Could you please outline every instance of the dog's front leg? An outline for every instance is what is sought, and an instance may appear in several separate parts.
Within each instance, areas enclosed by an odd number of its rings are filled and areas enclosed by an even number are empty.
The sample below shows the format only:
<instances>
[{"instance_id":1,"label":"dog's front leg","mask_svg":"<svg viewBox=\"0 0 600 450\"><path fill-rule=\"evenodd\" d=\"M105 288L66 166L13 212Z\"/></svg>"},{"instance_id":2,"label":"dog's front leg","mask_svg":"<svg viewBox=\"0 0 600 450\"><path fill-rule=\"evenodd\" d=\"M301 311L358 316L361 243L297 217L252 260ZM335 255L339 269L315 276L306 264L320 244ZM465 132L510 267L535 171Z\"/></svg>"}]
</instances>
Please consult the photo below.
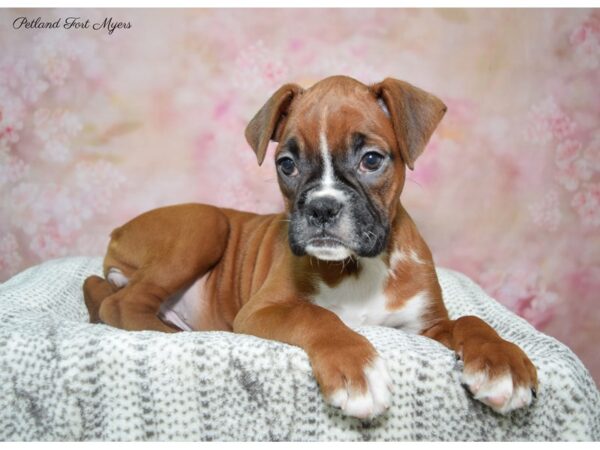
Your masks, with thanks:
<instances>
[{"instance_id":1,"label":"dog's front leg","mask_svg":"<svg viewBox=\"0 0 600 450\"><path fill-rule=\"evenodd\" d=\"M472 316L465 316L455 320L441 320L422 334L440 342L456 352L464 363L462 381L473 395L477 399L486 404L498 412L504 414L521 407L529 405L536 393L538 383L536 369L527 356L518 346L501 338L494 329L478 317Z\"/></svg>"},{"instance_id":2,"label":"dog's front leg","mask_svg":"<svg viewBox=\"0 0 600 450\"><path fill-rule=\"evenodd\" d=\"M234 321L234 332L242 333L279 341L303 348L308 354L315 377L327 402L341 409L345 414L360 418L370 418L383 413L391 404L391 380L383 360L369 341L346 326L333 312L305 301L293 300L274 303L263 301L259 298L253 298L239 312Z\"/></svg>"}]
</instances>

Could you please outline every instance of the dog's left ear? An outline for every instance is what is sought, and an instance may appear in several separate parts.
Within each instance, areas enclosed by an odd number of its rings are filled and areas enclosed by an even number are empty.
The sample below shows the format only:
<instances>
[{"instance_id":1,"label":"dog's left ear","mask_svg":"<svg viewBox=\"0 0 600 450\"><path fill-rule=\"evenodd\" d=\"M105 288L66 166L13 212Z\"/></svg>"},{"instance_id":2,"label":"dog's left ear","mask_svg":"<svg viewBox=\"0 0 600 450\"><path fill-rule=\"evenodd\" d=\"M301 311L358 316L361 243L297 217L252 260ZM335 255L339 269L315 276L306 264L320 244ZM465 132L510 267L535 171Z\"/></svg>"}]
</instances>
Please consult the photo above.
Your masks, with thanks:
<instances>
[{"instance_id":1,"label":"dog's left ear","mask_svg":"<svg viewBox=\"0 0 600 450\"><path fill-rule=\"evenodd\" d=\"M300 94L303 90L298 84L286 84L277 90L256 114L246 127L245 134L246 140L255 152L259 166L264 160L268 144L270 140L278 142L286 122L289 109L295 97Z\"/></svg>"},{"instance_id":2,"label":"dog's left ear","mask_svg":"<svg viewBox=\"0 0 600 450\"><path fill-rule=\"evenodd\" d=\"M385 80L370 87L377 99L383 101L389 114L400 150L405 163L410 169L414 169L414 162L423 151L432 134L444 115L447 109L446 105L437 97L406 82L387 77Z\"/></svg>"}]
</instances>

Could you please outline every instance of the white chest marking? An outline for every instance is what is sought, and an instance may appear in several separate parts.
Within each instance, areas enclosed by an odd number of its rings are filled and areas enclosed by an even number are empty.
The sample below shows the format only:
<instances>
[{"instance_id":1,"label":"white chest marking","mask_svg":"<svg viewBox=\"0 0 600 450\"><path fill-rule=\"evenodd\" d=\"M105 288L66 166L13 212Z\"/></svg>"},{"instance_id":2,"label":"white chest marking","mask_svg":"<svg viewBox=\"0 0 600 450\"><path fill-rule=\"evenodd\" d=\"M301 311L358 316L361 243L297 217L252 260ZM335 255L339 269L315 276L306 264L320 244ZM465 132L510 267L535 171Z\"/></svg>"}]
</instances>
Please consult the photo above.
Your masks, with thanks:
<instances>
[{"instance_id":1,"label":"white chest marking","mask_svg":"<svg viewBox=\"0 0 600 450\"><path fill-rule=\"evenodd\" d=\"M416 264L425 264L425 261L422 260L415 251L416 250L410 248L408 252L403 251L402 249L396 248L390 256L390 260L389 275L396 279L395 272L399 264L403 262L410 262Z\"/></svg>"},{"instance_id":2,"label":"white chest marking","mask_svg":"<svg viewBox=\"0 0 600 450\"><path fill-rule=\"evenodd\" d=\"M348 276L338 285L330 287L324 282L319 283L318 292L313 299L314 303L335 313L347 326L354 327L366 325L375 325L401 328L406 331L416 333L421 332L423 325L423 314L428 304L428 296L423 290L407 300L400 308L393 310L388 309L388 299L384 290L389 273L386 264L379 258L360 258L361 270L358 277Z\"/></svg>"}]
</instances>

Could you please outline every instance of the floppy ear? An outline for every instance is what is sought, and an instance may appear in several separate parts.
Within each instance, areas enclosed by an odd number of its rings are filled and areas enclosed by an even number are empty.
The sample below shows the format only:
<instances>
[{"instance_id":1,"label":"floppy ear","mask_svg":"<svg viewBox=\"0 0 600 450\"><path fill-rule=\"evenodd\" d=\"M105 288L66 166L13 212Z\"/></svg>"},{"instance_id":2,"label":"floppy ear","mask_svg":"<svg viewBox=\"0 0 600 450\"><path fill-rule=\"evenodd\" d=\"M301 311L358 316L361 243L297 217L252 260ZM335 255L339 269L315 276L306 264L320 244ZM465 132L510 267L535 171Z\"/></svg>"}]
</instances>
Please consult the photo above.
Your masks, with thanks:
<instances>
[{"instance_id":1,"label":"floppy ear","mask_svg":"<svg viewBox=\"0 0 600 450\"><path fill-rule=\"evenodd\" d=\"M275 92L260 110L256 114L246 127L245 136L247 141L256 154L259 165L261 165L265 157L266 151L270 140L278 142L280 138L287 119L287 114L291 104L295 97L303 91L299 85L293 84L285 84Z\"/></svg>"},{"instance_id":2,"label":"floppy ear","mask_svg":"<svg viewBox=\"0 0 600 450\"><path fill-rule=\"evenodd\" d=\"M379 100L383 101L389 113L402 157L409 168L414 170L414 162L423 151L433 132L446 112L447 107L439 98L408 83L391 78L386 78L385 80L372 86L371 90Z\"/></svg>"}]
</instances>

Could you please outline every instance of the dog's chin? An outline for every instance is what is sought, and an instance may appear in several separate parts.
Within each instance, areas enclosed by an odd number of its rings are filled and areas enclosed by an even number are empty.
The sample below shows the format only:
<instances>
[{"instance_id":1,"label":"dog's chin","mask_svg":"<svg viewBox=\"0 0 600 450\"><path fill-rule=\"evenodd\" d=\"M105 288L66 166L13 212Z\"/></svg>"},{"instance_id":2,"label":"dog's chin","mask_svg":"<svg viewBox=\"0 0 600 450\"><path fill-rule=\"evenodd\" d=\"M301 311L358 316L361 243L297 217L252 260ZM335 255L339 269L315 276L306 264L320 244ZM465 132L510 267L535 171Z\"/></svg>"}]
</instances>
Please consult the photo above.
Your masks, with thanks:
<instances>
[{"instance_id":1,"label":"dog's chin","mask_svg":"<svg viewBox=\"0 0 600 450\"><path fill-rule=\"evenodd\" d=\"M312 239L305 248L305 253L322 261L342 261L354 255L354 252L337 240L329 239Z\"/></svg>"},{"instance_id":2,"label":"dog's chin","mask_svg":"<svg viewBox=\"0 0 600 450\"><path fill-rule=\"evenodd\" d=\"M316 258L320 260L327 261L341 261L353 256L353 252L347 248L343 246L339 245L327 247L322 247L318 246L308 245L305 250L307 254Z\"/></svg>"}]
</instances>

